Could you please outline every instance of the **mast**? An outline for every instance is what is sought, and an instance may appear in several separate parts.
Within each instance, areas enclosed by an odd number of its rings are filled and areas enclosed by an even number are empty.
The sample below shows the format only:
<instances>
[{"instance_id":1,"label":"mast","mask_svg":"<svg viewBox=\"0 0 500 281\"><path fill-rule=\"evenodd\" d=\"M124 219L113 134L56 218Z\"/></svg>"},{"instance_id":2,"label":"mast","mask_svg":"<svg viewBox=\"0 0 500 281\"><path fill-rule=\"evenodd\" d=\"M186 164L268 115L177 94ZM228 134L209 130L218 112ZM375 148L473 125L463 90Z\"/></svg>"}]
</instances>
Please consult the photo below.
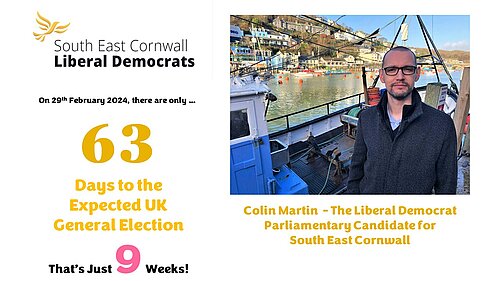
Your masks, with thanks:
<instances>
[{"instance_id":1,"label":"mast","mask_svg":"<svg viewBox=\"0 0 500 281\"><path fill-rule=\"evenodd\" d=\"M436 69L436 65L442 65L450 81L451 85L451 86L456 93L459 94L459 91L451 76L443 59L434 43L427 30L425 26L423 21L419 15L417 15L417 18L419 22L421 28L429 50L430 51L430 49L429 42L430 42L432 46L434 51L438 57L439 61L437 63L434 61L434 57L432 55L432 52L430 52L431 57L432 57L433 61L434 68ZM438 79L439 82L439 75L437 75ZM436 70L436 74L438 73Z\"/></svg>"},{"instance_id":2,"label":"mast","mask_svg":"<svg viewBox=\"0 0 500 281\"><path fill-rule=\"evenodd\" d=\"M433 41L426 28L421 16L417 15L417 18L423 34L427 47L429 51L429 55L424 56L420 56L420 58L430 56L432 60L432 64L434 68L438 82L440 82L439 75L437 69L437 65L442 65L451 83L451 87L458 95L459 91L457 86L454 82L451 76L443 59ZM390 49L394 47L396 41L402 29L402 26L405 22L407 16L405 15L401 23L392 43ZM372 87L375 87L378 81L379 77L378 75L374 80ZM432 54L432 50L436 53L437 57L436 59ZM432 44L432 49L431 48Z\"/></svg>"},{"instance_id":3,"label":"mast","mask_svg":"<svg viewBox=\"0 0 500 281\"><path fill-rule=\"evenodd\" d=\"M407 17L407 15L405 15L402 21L396 34L392 43L391 44L390 49L392 49L393 48L398 37L400 32L401 32L402 26L405 21ZM380 76L380 74L376 76L372 84L372 87L375 87L377 83Z\"/></svg>"}]
</instances>

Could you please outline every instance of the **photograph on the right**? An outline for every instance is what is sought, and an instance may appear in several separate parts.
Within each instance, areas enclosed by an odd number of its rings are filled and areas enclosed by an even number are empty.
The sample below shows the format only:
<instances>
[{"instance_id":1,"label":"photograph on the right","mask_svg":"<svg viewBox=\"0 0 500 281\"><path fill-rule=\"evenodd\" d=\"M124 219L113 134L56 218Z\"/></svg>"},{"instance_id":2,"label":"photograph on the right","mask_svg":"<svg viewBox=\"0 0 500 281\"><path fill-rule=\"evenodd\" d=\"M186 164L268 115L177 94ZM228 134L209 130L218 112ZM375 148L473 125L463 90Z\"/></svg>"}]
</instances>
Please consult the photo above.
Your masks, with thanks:
<instances>
[{"instance_id":1,"label":"photograph on the right","mask_svg":"<svg viewBox=\"0 0 500 281\"><path fill-rule=\"evenodd\" d=\"M233 15L231 19L230 61L231 93L231 194L301 194L305 195L348 194L470 194L470 17L466 15L405 16L377 15L287 15L271 16Z\"/></svg>"}]
</instances>

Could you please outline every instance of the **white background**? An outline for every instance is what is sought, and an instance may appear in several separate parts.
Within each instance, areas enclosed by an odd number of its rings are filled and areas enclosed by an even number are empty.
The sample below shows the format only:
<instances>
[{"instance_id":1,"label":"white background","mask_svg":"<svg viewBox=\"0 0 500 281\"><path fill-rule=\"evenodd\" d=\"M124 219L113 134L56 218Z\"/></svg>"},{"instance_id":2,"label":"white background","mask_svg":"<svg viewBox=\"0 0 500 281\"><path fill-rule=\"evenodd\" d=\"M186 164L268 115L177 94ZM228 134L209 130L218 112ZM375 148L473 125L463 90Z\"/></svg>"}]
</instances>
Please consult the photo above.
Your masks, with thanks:
<instances>
[{"instance_id":1,"label":"white background","mask_svg":"<svg viewBox=\"0 0 500 281\"><path fill-rule=\"evenodd\" d=\"M331 1L189 1L87 1L73 5L65 1L1 4L0 85L0 204L2 248L0 274L4 280L126 280L164 279L185 280L382 280L496 279L498 222L497 142L496 88L497 66L492 57L498 44L492 7L478 1ZM470 111L473 115L471 196L229 196L229 136L228 132L229 88L228 80L229 14L414 14L470 14L471 26L472 103ZM368 204L374 207L401 205L417 207L458 207L457 217L438 217L427 219L438 224L435 232L413 232L411 246L294 246L287 243L290 235L313 235L317 233L274 232L262 230L264 218L244 216L243 206L282 205L326 208L335 204L350 206ZM167 198L169 211L164 215L149 213L129 216L143 219L159 217L184 221L185 232L56 232L52 226L54 219L106 220L114 214L89 215L69 211L69 198L96 200L143 197L137 193L125 195L116 193L105 196L73 191L75 178L98 181L135 180L143 178L164 183L164 191L157 196ZM106 39L112 40L175 41L188 38L190 51L184 55L195 58L195 68L109 68L70 69L53 67L53 40L57 37L69 41ZM111 265L116 268L115 251L122 244L133 244L141 250L142 266L133 274L89 275L49 274L48 264ZM47 105L37 103L40 96L104 97L108 96L188 98L197 101L192 105ZM146 124L153 133L148 143L153 147L153 157L143 164L128 164L120 160L118 151L125 145L120 134L121 128L130 123ZM89 162L82 156L81 143L88 129L104 123L110 124L102 135L115 141L115 157L107 163L98 165ZM52 21L72 22L66 34L51 34L43 44L35 40L31 32L38 30L35 20L37 11ZM145 263L165 265L189 263L189 273L172 276L146 274Z\"/></svg>"}]
</instances>

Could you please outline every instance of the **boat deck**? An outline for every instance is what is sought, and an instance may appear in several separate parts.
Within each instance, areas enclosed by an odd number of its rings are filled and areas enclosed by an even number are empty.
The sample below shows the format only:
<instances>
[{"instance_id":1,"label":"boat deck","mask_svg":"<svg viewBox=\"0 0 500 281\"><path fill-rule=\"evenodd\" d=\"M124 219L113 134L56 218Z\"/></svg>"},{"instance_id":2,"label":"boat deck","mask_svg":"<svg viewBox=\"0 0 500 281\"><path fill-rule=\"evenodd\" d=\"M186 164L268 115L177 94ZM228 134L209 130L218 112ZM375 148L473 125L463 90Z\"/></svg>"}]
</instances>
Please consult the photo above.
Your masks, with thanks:
<instances>
[{"instance_id":1,"label":"boat deck","mask_svg":"<svg viewBox=\"0 0 500 281\"><path fill-rule=\"evenodd\" d=\"M325 194L323 195L334 194L341 194L345 192L347 184L348 172L343 170L342 177L342 182L340 185L334 184L333 165L325 185L325 181L328 174L329 162L322 157L317 155L311 158L307 158L310 150L306 149L291 156L290 166L292 170L308 184L309 194L314 195ZM324 154L338 146L341 152L340 160L344 166L349 165L353 150L355 140L343 134L342 134L320 145L321 150ZM470 156L467 154L461 156L458 162L458 179L457 194L467 195L470 194Z\"/></svg>"},{"instance_id":2,"label":"boat deck","mask_svg":"<svg viewBox=\"0 0 500 281\"><path fill-rule=\"evenodd\" d=\"M293 171L307 183L309 187L309 194L339 194L344 192L346 187L348 175L346 171L343 171L342 176L342 182L340 185L336 185L334 179L334 164L330 168L330 174L328 173L330 164L327 160L320 156L316 155L312 157L308 158L309 154L309 150L305 150L297 153L293 157L292 155L290 164ZM342 133L342 134L334 138L319 145L323 155L337 147L341 152L339 159L344 166L349 165L352 154L354 143L354 139L350 138Z\"/></svg>"}]
</instances>

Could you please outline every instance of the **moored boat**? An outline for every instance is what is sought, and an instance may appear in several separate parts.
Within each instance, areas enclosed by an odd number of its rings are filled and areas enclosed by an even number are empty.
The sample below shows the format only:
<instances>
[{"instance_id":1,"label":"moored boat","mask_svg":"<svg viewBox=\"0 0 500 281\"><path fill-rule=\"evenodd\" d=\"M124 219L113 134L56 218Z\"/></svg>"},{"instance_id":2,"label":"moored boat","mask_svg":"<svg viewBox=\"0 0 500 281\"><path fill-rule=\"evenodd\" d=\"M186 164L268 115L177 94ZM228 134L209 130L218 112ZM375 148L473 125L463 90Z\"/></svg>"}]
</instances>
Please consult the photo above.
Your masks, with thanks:
<instances>
[{"instance_id":1,"label":"moored boat","mask_svg":"<svg viewBox=\"0 0 500 281\"><path fill-rule=\"evenodd\" d=\"M313 71L311 70L305 70L303 71L295 72L290 75L301 78L306 77L313 77L318 75Z\"/></svg>"}]
</instances>

